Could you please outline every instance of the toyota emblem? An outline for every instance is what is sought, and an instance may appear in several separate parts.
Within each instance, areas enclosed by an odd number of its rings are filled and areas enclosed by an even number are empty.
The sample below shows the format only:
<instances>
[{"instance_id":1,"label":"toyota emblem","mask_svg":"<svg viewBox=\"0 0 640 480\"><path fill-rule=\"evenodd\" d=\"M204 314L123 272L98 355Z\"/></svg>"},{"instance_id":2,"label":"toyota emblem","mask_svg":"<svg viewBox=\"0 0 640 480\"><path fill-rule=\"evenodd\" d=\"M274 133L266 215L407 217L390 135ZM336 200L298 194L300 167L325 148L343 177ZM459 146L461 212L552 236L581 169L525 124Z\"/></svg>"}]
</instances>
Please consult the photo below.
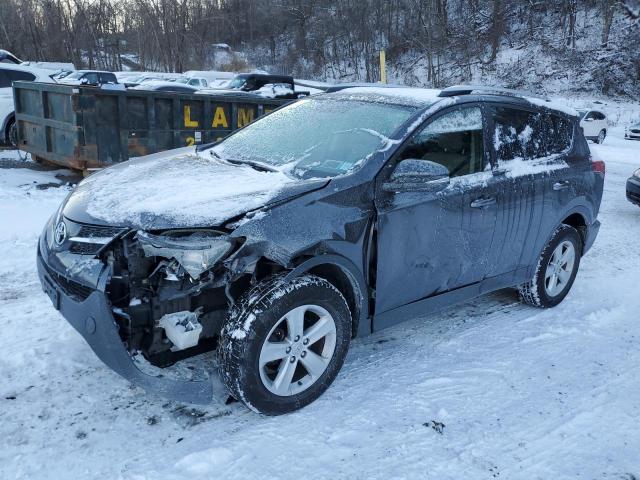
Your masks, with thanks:
<instances>
[{"instance_id":1,"label":"toyota emblem","mask_svg":"<svg viewBox=\"0 0 640 480\"><path fill-rule=\"evenodd\" d=\"M65 221L61 221L56 225L54 233L54 239L55 243L59 246L62 245L66 238L67 233L66 232L66 226L64 222Z\"/></svg>"}]
</instances>

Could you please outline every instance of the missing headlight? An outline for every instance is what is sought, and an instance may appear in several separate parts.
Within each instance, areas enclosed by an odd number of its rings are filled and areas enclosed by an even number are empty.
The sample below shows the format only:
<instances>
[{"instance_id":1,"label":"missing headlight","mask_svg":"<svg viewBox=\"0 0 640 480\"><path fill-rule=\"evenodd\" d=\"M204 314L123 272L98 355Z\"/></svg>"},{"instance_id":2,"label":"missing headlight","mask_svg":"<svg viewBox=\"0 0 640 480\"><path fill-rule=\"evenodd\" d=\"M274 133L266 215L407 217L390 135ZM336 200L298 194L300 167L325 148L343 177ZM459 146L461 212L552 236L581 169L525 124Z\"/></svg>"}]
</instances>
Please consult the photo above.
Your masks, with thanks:
<instances>
[{"instance_id":1,"label":"missing headlight","mask_svg":"<svg viewBox=\"0 0 640 480\"><path fill-rule=\"evenodd\" d=\"M137 238L146 256L157 256L169 259L175 259L193 279L197 279L201 274L212 267L226 256L233 249L233 243L225 236L213 231L176 232L176 234L154 235L138 230Z\"/></svg>"}]
</instances>

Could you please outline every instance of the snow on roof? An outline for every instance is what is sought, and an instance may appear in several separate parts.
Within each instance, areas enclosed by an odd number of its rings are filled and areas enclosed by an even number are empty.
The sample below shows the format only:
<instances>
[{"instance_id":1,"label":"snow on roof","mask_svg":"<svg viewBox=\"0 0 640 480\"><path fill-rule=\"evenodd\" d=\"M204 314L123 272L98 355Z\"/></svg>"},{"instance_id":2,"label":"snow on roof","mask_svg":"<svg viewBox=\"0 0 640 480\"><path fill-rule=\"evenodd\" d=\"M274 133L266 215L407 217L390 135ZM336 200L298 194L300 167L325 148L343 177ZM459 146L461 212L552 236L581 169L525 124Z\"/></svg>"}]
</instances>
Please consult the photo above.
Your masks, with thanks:
<instances>
[{"instance_id":1,"label":"snow on roof","mask_svg":"<svg viewBox=\"0 0 640 480\"><path fill-rule=\"evenodd\" d=\"M562 103L555 101L550 101L535 97L522 97L533 105L545 107L554 110L556 110L571 116L578 116L578 112L574 109Z\"/></svg>"},{"instance_id":2,"label":"snow on roof","mask_svg":"<svg viewBox=\"0 0 640 480\"><path fill-rule=\"evenodd\" d=\"M431 89L404 87L387 87L381 86L379 87L357 87L347 88L336 93L336 94L360 96L375 97L379 97L384 100L394 99L413 104L430 104L443 99L437 96L441 91L437 89Z\"/></svg>"}]
</instances>

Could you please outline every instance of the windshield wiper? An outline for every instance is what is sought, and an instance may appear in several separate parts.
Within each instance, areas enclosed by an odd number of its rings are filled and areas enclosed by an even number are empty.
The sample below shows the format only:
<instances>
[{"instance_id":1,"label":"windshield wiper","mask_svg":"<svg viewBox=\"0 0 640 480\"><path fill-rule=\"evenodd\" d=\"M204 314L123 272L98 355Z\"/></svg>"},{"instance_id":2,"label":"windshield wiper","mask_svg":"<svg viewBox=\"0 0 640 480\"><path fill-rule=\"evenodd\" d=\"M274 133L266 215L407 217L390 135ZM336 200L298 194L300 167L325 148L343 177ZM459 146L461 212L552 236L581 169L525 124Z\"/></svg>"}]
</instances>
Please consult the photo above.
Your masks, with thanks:
<instances>
[{"instance_id":1,"label":"windshield wiper","mask_svg":"<svg viewBox=\"0 0 640 480\"><path fill-rule=\"evenodd\" d=\"M213 149L211 149L210 154L214 156L218 159L231 164L238 165L247 165L259 171L268 172L278 172L278 169L270 165L264 163L251 160L237 160L224 158Z\"/></svg>"},{"instance_id":2,"label":"windshield wiper","mask_svg":"<svg viewBox=\"0 0 640 480\"><path fill-rule=\"evenodd\" d=\"M232 164L237 165L247 165L259 171L270 172L278 172L279 170L275 167L258 162L250 160L240 160L222 159L225 161Z\"/></svg>"}]
</instances>

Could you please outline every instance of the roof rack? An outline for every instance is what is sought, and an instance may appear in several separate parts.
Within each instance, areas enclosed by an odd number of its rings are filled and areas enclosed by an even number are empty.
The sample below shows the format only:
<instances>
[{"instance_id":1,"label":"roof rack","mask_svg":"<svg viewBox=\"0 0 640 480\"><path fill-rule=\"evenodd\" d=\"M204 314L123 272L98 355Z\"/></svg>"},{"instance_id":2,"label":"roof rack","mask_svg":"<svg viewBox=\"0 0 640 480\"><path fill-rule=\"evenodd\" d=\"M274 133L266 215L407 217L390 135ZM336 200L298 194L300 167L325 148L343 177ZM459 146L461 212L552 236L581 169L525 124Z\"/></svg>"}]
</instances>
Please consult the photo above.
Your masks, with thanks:
<instances>
[{"instance_id":1,"label":"roof rack","mask_svg":"<svg viewBox=\"0 0 640 480\"><path fill-rule=\"evenodd\" d=\"M456 85L454 86L448 87L442 90L439 95L441 97L449 97L465 95L469 95L473 93L499 95L515 97L528 97L539 98L547 102L551 101L547 97L543 97L539 95L528 92L492 86L474 85Z\"/></svg>"}]
</instances>

